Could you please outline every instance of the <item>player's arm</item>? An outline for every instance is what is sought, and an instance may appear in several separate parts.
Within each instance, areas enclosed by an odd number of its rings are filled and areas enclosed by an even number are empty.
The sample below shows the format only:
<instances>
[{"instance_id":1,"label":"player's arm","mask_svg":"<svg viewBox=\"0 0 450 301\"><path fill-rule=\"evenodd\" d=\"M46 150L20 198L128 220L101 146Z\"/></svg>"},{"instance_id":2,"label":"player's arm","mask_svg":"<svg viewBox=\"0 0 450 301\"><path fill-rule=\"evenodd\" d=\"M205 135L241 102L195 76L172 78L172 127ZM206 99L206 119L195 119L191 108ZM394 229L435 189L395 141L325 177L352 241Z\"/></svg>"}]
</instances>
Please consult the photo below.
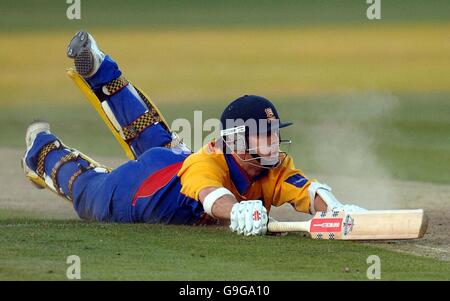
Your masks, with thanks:
<instances>
[{"instance_id":1,"label":"player's arm","mask_svg":"<svg viewBox=\"0 0 450 301\"><path fill-rule=\"evenodd\" d=\"M299 187L292 185L288 182L284 182L278 190L279 192L272 205L279 206L285 203L290 203L297 211L307 213L314 214L320 211L330 211L334 210L352 212L364 211L366 210L356 205L348 204L344 204L337 200L337 199L331 191L331 188L325 184L315 181L308 181L304 186Z\"/></svg>"},{"instance_id":2,"label":"player's arm","mask_svg":"<svg viewBox=\"0 0 450 301\"><path fill-rule=\"evenodd\" d=\"M327 211L328 206L327 205L323 199L318 194L315 196L314 203L314 210L317 211Z\"/></svg>"},{"instance_id":3,"label":"player's arm","mask_svg":"<svg viewBox=\"0 0 450 301\"><path fill-rule=\"evenodd\" d=\"M216 199L211 206L210 211L211 211L211 215L218 219L223 220L231 220L231 213L233 205L238 203L234 195L230 194L224 194ZM205 203L205 198L208 202L207 196L214 192L221 187L209 187L202 189L199 193L199 200L204 206L208 206Z\"/></svg>"},{"instance_id":4,"label":"player's arm","mask_svg":"<svg viewBox=\"0 0 450 301\"><path fill-rule=\"evenodd\" d=\"M189 156L185 161L178 175L180 176L182 186L181 193L202 203L205 212L212 217L225 222L230 222L230 227L233 232L246 235L261 235L266 233L267 229L267 212L261 200L254 200L238 202L234 194L224 187L227 181L226 166L221 166L219 162L214 161L214 156L206 157L200 153Z\"/></svg>"},{"instance_id":5,"label":"player's arm","mask_svg":"<svg viewBox=\"0 0 450 301\"><path fill-rule=\"evenodd\" d=\"M301 171L295 168L292 158L288 157L283 163L283 166L271 174L271 180L266 183L263 187L264 195L264 199L272 199L272 205L279 206L285 203L290 203L297 211L307 213L314 214L319 211L330 211L335 210L351 212L360 211L364 211L364 209L354 205L343 204L336 199L330 187L314 180L307 179Z\"/></svg>"},{"instance_id":6,"label":"player's arm","mask_svg":"<svg viewBox=\"0 0 450 301\"><path fill-rule=\"evenodd\" d=\"M223 221L230 221L230 229L234 232L248 236L253 235L264 235L267 231L268 216L267 211L261 200L249 200L238 202L233 194L227 189L223 187L206 187L201 190L199 194L199 199L203 206L206 213L213 217Z\"/></svg>"},{"instance_id":7,"label":"player's arm","mask_svg":"<svg viewBox=\"0 0 450 301\"><path fill-rule=\"evenodd\" d=\"M360 207L352 204L344 204L337 200L337 199L332 192L331 188L325 184L315 181L314 181L309 184L308 192L312 201L310 205L310 213L314 214L318 211L330 211L334 210L350 212L355 212L366 211L366 209Z\"/></svg>"}]
</instances>

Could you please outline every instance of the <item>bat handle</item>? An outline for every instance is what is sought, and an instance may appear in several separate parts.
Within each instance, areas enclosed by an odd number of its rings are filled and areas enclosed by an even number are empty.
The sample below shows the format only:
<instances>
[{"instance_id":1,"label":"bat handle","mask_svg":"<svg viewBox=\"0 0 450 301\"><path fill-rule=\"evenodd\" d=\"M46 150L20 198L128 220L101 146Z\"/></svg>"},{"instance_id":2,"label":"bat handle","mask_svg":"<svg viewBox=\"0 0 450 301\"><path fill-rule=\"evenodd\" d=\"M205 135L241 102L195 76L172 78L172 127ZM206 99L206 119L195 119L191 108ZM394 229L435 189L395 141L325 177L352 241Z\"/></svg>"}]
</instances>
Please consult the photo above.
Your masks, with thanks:
<instances>
[{"instance_id":1,"label":"bat handle","mask_svg":"<svg viewBox=\"0 0 450 301\"><path fill-rule=\"evenodd\" d=\"M309 230L310 222L269 222L268 225L268 231L273 232L309 232Z\"/></svg>"}]
</instances>

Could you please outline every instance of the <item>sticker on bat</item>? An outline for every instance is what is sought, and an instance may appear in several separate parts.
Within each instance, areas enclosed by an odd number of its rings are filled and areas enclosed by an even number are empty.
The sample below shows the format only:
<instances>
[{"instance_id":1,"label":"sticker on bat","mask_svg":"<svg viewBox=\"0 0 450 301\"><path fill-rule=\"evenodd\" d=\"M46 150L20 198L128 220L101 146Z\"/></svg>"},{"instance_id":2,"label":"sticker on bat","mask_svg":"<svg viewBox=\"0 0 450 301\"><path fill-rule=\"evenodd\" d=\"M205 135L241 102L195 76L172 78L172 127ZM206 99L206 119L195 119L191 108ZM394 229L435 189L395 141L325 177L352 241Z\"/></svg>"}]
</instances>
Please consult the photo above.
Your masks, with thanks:
<instances>
[{"instance_id":1,"label":"sticker on bat","mask_svg":"<svg viewBox=\"0 0 450 301\"><path fill-rule=\"evenodd\" d=\"M341 218L319 218L317 219L313 219L311 222L310 231L311 233L316 232L340 232L342 228L342 223L343 219Z\"/></svg>"},{"instance_id":2,"label":"sticker on bat","mask_svg":"<svg viewBox=\"0 0 450 301\"><path fill-rule=\"evenodd\" d=\"M353 229L354 223L354 219L349 215L347 215L345 219L344 226L344 236L348 235Z\"/></svg>"}]
</instances>

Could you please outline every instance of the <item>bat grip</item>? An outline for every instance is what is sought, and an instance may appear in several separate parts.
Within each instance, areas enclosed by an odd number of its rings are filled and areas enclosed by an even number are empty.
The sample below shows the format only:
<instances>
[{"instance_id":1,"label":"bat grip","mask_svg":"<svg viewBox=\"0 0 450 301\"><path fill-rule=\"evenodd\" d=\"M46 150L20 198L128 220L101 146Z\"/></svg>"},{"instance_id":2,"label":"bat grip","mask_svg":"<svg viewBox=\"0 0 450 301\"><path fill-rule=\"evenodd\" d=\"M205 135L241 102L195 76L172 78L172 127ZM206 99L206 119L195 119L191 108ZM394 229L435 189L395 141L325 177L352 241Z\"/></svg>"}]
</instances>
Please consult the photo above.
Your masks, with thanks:
<instances>
[{"instance_id":1,"label":"bat grip","mask_svg":"<svg viewBox=\"0 0 450 301\"><path fill-rule=\"evenodd\" d=\"M305 222L269 222L268 225L268 231L273 232L309 232L309 223Z\"/></svg>"}]
</instances>

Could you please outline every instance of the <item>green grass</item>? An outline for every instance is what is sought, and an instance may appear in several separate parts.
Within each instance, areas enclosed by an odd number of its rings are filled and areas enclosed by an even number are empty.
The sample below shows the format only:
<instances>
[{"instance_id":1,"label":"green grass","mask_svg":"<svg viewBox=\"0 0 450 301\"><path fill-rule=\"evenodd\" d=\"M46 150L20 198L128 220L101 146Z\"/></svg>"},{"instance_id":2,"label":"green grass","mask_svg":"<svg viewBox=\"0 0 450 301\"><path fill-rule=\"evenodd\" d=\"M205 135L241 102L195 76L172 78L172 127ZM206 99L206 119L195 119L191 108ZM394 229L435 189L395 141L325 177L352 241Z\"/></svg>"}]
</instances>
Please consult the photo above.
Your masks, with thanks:
<instances>
[{"instance_id":1,"label":"green grass","mask_svg":"<svg viewBox=\"0 0 450 301\"><path fill-rule=\"evenodd\" d=\"M81 275L83 280L270 280L365 280L368 266L366 260L369 255L378 255L381 260L381 280L450 280L450 263L392 252L359 243L332 241L313 241L300 235L289 235L285 237L241 237L229 232L226 228L213 228L178 226L150 225L141 224L135 225L101 224L78 221L52 221L19 218L14 220L4 219L0 221L2 251L0 258L0 280L65 280L67 267L66 258L70 255L78 255L81 259Z\"/></svg>"}]
</instances>

